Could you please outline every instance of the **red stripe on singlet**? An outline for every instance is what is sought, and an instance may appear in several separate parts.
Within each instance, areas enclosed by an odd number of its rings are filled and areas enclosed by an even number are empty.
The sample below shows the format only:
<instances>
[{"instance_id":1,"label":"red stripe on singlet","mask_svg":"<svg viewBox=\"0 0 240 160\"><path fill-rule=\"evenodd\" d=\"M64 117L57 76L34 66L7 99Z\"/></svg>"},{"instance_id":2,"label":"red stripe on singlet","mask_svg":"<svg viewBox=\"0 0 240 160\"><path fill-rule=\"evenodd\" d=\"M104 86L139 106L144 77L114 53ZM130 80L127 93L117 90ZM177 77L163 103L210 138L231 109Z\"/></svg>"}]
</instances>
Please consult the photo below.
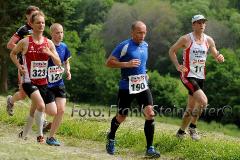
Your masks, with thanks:
<instances>
[{"instance_id":1,"label":"red stripe on singlet","mask_svg":"<svg viewBox=\"0 0 240 160\"><path fill-rule=\"evenodd\" d=\"M185 72L184 75L181 76L187 77L190 71L190 59L189 61L190 57L190 49L193 43L191 42L190 46L185 50L184 59L184 65L188 70L188 72Z\"/></svg>"},{"instance_id":2,"label":"red stripe on singlet","mask_svg":"<svg viewBox=\"0 0 240 160\"><path fill-rule=\"evenodd\" d=\"M192 41L190 45L185 51L184 56L184 65L188 70L188 72L183 73L182 72L180 77L182 81L187 88L193 92L194 92L194 87L191 83L187 78L188 75L190 71L190 50L193 43Z\"/></svg>"},{"instance_id":3,"label":"red stripe on singlet","mask_svg":"<svg viewBox=\"0 0 240 160\"><path fill-rule=\"evenodd\" d=\"M194 93L194 87L192 83L185 77L182 76L180 77L185 86L190 90L191 90L192 93Z\"/></svg>"}]
</instances>

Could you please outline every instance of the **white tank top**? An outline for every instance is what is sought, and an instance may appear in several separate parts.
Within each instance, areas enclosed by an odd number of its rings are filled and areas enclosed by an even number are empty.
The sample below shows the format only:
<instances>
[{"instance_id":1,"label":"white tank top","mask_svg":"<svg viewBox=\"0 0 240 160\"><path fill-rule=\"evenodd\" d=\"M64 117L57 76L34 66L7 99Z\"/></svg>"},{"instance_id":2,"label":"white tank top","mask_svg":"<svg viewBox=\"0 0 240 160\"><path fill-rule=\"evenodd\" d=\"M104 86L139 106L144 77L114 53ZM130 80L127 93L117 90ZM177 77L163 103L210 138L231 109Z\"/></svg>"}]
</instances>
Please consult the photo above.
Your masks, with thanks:
<instances>
[{"instance_id":1,"label":"white tank top","mask_svg":"<svg viewBox=\"0 0 240 160\"><path fill-rule=\"evenodd\" d=\"M206 71L205 66L207 55L208 49L209 47L207 41L207 35L204 34L203 36L204 40L202 44L197 44L194 38L192 33L189 33L191 40L192 41L189 47L184 50L183 57L183 65L188 68L188 72L185 73L180 76L187 77L192 77L200 79L205 79L205 73Z\"/></svg>"}]
</instances>

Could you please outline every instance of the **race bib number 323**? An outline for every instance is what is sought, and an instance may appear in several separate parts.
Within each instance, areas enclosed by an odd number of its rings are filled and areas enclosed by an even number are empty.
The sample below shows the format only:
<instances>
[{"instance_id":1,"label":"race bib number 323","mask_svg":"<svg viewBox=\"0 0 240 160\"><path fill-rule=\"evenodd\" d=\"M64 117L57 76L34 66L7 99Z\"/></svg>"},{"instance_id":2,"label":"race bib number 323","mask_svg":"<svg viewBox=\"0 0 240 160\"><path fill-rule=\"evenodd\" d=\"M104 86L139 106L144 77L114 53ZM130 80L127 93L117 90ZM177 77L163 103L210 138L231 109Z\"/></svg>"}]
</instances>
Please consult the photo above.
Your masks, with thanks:
<instances>
[{"instance_id":1,"label":"race bib number 323","mask_svg":"<svg viewBox=\"0 0 240 160\"><path fill-rule=\"evenodd\" d=\"M30 76L31 79L39 79L46 78L47 74L48 61L31 61L31 65Z\"/></svg>"},{"instance_id":2,"label":"race bib number 323","mask_svg":"<svg viewBox=\"0 0 240 160\"><path fill-rule=\"evenodd\" d=\"M129 93L132 94L140 93L141 92L148 89L148 87L146 79L146 74L141 74L139 75L135 75L129 76Z\"/></svg>"}]
</instances>

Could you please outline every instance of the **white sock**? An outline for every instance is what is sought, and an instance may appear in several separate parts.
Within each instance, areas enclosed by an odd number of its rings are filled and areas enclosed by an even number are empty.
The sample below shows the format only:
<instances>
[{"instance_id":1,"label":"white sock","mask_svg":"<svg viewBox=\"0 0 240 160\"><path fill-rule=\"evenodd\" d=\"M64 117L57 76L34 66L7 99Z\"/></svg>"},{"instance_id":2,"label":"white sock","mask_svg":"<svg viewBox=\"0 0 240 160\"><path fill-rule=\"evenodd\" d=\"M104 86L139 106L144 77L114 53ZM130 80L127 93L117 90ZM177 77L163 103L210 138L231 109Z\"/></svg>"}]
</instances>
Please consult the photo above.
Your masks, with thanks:
<instances>
[{"instance_id":1,"label":"white sock","mask_svg":"<svg viewBox=\"0 0 240 160\"><path fill-rule=\"evenodd\" d=\"M39 112L37 109L35 112L35 121L37 126L37 130L38 136L43 136L43 131L41 130L43 130L44 116L44 112Z\"/></svg>"},{"instance_id":2,"label":"white sock","mask_svg":"<svg viewBox=\"0 0 240 160\"><path fill-rule=\"evenodd\" d=\"M29 132L32 128L33 123L34 119L35 118L30 116L27 118L27 122L25 126L24 125L23 133L22 137L25 138L26 138Z\"/></svg>"}]
</instances>

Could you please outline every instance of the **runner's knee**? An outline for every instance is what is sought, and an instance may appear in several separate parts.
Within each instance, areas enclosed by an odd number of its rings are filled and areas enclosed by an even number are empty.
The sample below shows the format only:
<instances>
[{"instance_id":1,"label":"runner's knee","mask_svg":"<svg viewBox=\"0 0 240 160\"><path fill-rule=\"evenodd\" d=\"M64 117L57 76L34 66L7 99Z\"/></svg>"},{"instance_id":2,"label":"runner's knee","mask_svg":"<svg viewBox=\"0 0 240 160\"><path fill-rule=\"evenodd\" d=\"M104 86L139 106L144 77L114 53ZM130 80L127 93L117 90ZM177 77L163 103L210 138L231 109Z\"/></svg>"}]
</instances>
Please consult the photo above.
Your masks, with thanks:
<instances>
[{"instance_id":1,"label":"runner's knee","mask_svg":"<svg viewBox=\"0 0 240 160\"><path fill-rule=\"evenodd\" d=\"M118 114L116 117L117 121L120 123L121 123L125 120L127 116L126 115L122 115Z\"/></svg>"},{"instance_id":2,"label":"runner's knee","mask_svg":"<svg viewBox=\"0 0 240 160\"><path fill-rule=\"evenodd\" d=\"M57 111L53 110L48 111L50 110L46 110L46 114L50 116L56 116L57 115Z\"/></svg>"},{"instance_id":3,"label":"runner's knee","mask_svg":"<svg viewBox=\"0 0 240 160\"><path fill-rule=\"evenodd\" d=\"M18 95L20 100L24 100L26 97L26 95L24 91L20 91Z\"/></svg>"},{"instance_id":4,"label":"runner's knee","mask_svg":"<svg viewBox=\"0 0 240 160\"><path fill-rule=\"evenodd\" d=\"M145 107L144 110L145 119L150 120L154 119L155 114L153 110L153 106L149 105Z\"/></svg>"},{"instance_id":5,"label":"runner's knee","mask_svg":"<svg viewBox=\"0 0 240 160\"><path fill-rule=\"evenodd\" d=\"M207 98L203 99L202 99L199 104L200 104L200 107L204 109L205 108L208 106L208 102Z\"/></svg>"},{"instance_id":6,"label":"runner's knee","mask_svg":"<svg viewBox=\"0 0 240 160\"><path fill-rule=\"evenodd\" d=\"M63 115L65 111L65 108L63 107L58 107L57 112L58 115Z\"/></svg>"}]
</instances>

